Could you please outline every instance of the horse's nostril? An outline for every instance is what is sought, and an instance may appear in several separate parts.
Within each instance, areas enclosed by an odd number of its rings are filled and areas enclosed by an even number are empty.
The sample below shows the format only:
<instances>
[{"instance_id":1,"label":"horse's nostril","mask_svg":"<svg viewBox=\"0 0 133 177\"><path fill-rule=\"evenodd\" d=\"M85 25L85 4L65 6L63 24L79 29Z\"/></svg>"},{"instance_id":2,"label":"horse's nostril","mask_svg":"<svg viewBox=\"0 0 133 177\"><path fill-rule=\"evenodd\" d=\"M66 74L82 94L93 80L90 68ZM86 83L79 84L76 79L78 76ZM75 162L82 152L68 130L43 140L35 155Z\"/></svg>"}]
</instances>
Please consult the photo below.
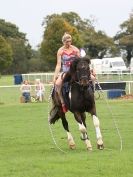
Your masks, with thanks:
<instances>
[{"instance_id":1,"label":"horse's nostril","mask_svg":"<svg viewBox=\"0 0 133 177\"><path fill-rule=\"evenodd\" d=\"M80 79L80 84L84 86L87 86L89 82L88 79L89 78L84 78Z\"/></svg>"}]
</instances>

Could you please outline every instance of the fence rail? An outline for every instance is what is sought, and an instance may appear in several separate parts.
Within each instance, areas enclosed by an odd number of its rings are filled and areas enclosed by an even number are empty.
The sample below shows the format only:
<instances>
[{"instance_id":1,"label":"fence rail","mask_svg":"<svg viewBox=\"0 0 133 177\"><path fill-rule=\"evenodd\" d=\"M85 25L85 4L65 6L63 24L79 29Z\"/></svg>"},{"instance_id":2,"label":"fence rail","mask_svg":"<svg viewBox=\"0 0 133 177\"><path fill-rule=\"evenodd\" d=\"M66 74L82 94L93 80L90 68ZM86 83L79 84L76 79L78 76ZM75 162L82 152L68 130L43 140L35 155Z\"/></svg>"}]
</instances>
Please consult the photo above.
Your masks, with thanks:
<instances>
[{"instance_id":1,"label":"fence rail","mask_svg":"<svg viewBox=\"0 0 133 177\"><path fill-rule=\"evenodd\" d=\"M102 74L97 74L97 79L100 81L98 82L113 81L133 81L133 73L108 73L109 72ZM29 80L30 82L34 82L36 78L37 79L42 79L40 80L44 83L48 83L52 82L54 74L55 73L34 73L30 74L22 74L23 81L24 80Z\"/></svg>"},{"instance_id":2,"label":"fence rail","mask_svg":"<svg viewBox=\"0 0 133 177\"><path fill-rule=\"evenodd\" d=\"M2 103L6 104L4 103L11 103L15 104L20 102L20 98L21 94L20 89L20 85L8 85L6 86L0 86L0 104ZM133 81L123 81L126 83L125 90L126 94L133 94ZM45 92L44 97L45 95L45 100L48 100L50 92L50 91L52 84L44 84L45 88ZM31 95L35 95L35 85L31 85L32 89L31 91ZM103 84L109 83L108 84L114 83L112 82L100 82L101 86ZM108 90L104 89L106 90L103 90L104 92L106 96L108 92ZM114 84L114 88L112 86L111 89L113 89L117 89L115 85ZM120 82L119 83L120 85Z\"/></svg>"}]
</instances>

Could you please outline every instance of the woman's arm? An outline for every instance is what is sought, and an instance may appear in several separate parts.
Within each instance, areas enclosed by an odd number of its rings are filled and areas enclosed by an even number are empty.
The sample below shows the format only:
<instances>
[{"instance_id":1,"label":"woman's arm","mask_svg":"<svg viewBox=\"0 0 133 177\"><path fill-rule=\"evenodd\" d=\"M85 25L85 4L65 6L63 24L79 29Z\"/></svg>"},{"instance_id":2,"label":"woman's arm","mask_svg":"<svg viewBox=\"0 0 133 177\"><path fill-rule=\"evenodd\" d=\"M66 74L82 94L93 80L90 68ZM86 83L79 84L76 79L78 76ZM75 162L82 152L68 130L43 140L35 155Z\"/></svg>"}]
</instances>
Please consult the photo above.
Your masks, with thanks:
<instances>
[{"instance_id":1,"label":"woman's arm","mask_svg":"<svg viewBox=\"0 0 133 177\"><path fill-rule=\"evenodd\" d=\"M57 53L57 62L54 75L53 82L55 83L56 80L61 69L61 52L59 50Z\"/></svg>"}]
</instances>

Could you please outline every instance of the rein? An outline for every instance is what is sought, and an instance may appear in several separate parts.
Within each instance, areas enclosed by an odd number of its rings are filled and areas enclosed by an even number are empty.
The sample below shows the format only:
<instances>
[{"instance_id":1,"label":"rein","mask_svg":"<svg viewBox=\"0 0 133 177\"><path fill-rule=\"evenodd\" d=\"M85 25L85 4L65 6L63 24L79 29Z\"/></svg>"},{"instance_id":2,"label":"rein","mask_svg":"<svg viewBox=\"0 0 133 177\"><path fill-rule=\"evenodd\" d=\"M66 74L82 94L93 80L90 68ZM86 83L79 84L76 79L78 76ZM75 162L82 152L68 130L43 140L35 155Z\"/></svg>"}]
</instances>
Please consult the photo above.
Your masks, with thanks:
<instances>
[{"instance_id":1,"label":"rein","mask_svg":"<svg viewBox=\"0 0 133 177\"><path fill-rule=\"evenodd\" d=\"M79 82L81 81L73 81L76 83L81 86L84 86ZM88 80L88 84L86 86L92 85L90 84L92 81L93 80Z\"/></svg>"}]
</instances>

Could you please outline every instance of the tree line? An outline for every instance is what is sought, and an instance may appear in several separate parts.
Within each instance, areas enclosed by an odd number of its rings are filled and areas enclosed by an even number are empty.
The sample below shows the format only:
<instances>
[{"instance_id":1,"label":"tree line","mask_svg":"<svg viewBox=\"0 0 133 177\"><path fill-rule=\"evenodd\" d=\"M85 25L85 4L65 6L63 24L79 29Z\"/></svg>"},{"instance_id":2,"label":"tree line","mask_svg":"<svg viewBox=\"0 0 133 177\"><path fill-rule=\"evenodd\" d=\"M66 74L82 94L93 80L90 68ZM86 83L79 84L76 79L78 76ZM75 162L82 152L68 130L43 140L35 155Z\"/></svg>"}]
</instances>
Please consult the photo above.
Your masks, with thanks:
<instances>
[{"instance_id":1,"label":"tree line","mask_svg":"<svg viewBox=\"0 0 133 177\"><path fill-rule=\"evenodd\" d=\"M133 56L133 11L130 12L129 18L120 25L120 29L114 37L109 37L105 32L100 30L98 32L95 28L95 19L82 19L77 13L73 12L67 12L69 13L64 12L61 14L56 14L48 15L43 19L42 26L44 30L43 34L43 38L36 50L32 49L32 48L29 42L26 38L26 33L20 32L18 27L10 22L6 22L6 21L0 18L0 73L5 74L27 73L30 72L46 72L53 71L55 67L56 61L56 55L58 48L62 46L62 42L61 40L64 33L67 32L71 34L73 39L73 44L79 48L84 48L88 57L93 58L98 58L119 56L123 56L128 67L131 59Z\"/></svg>"}]
</instances>

